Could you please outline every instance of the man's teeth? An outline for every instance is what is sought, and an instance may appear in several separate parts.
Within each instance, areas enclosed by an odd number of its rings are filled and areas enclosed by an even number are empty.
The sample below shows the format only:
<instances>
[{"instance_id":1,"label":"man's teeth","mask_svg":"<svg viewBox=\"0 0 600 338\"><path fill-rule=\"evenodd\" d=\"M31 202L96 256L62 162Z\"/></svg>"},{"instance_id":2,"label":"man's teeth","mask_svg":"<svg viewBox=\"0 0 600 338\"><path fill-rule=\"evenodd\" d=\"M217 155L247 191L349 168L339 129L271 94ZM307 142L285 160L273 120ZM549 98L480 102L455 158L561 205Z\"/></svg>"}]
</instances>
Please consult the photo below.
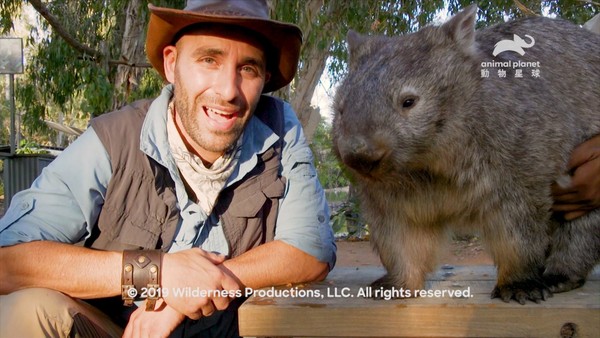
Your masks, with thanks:
<instances>
[{"instance_id":1,"label":"man's teeth","mask_svg":"<svg viewBox=\"0 0 600 338\"><path fill-rule=\"evenodd\" d=\"M207 110L209 113L218 115L228 117L234 115L232 114L226 113L209 108L207 108Z\"/></svg>"}]
</instances>

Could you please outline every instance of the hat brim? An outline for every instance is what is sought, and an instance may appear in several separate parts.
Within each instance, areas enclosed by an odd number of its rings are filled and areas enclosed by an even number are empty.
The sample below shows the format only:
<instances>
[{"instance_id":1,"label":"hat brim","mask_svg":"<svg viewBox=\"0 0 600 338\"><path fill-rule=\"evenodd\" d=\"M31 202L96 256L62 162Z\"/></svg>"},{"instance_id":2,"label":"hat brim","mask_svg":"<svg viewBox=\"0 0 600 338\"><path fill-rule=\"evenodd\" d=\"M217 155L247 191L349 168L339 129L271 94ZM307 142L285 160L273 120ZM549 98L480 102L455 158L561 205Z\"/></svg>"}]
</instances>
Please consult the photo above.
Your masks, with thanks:
<instances>
[{"instance_id":1,"label":"hat brim","mask_svg":"<svg viewBox=\"0 0 600 338\"><path fill-rule=\"evenodd\" d=\"M150 16L146 41L146 49L148 60L166 81L163 58L163 49L172 44L176 34L184 28L199 23L217 23L233 25L251 30L259 34L269 42L274 53L272 59L279 63L275 66L270 66L271 78L265 85L263 92L272 92L285 86L291 82L295 75L299 59L302 40L302 34L300 29L294 25L272 20L248 17L235 16L207 15L189 11L158 7L149 4Z\"/></svg>"}]
</instances>

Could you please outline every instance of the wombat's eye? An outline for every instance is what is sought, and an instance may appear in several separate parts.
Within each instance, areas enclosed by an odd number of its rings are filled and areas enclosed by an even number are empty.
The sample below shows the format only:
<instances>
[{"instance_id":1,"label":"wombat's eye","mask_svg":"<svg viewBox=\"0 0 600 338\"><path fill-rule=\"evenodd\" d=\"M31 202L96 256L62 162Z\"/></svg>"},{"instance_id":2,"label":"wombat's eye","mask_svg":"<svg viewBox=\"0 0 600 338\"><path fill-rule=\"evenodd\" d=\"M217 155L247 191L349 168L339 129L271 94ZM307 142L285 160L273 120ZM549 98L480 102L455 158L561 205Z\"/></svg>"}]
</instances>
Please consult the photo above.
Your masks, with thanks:
<instances>
[{"instance_id":1,"label":"wombat's eye","mask_svg":"<svg viewBox=\"0 0 600 338\"><path fill-rule=\"evenodd\" d=\"M415 103L417 101L413 98L408 98L403 101L402 106L404 108L408 108L412 107Z\"/></svg>"}]
</instances>

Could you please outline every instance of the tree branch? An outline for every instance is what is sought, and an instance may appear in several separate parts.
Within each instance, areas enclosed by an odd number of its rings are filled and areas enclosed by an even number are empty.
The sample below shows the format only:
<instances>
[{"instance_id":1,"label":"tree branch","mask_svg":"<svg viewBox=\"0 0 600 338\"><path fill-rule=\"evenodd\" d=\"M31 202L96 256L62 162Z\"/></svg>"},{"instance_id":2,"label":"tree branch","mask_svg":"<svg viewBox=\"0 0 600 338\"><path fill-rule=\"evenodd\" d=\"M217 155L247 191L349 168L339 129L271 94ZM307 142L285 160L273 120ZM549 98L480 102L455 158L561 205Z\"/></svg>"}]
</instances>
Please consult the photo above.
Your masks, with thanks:
<instances>
[{"instance_id":1,"label":"tree branch","mask_svg":"<svg viewBox=\"0 0 600 338\"><path fill-rule=\"evenodd\" d=\"M107 62L111 65L122 65L131 67L144 68L151 68L152 66L150 63L146 62L136 63L132 63L122 60L110 60Z\"/></svg>"},{"instance_id":2,"label":"tree branch","mask_svg":"<svg viewBox=\"0 0 600 338\"><path fill-rule=\"evenodd\" d=\"M42 2L41 0L29 0L29 2L40 15L46 20L59 36L63 38L65 42L76 50L80 52L94 57L94 58L101 59L107 57L103 53L90 47L86 46L82 44L78 41L70 34L64 28L60 23L58 19L50 13L50 12Z\"/></svg>"},{"instance_id":3,"label":"tree branch","mask_svg":"<svg viewBox=\"0 0 600 338\"><path fill-rule=\"evenodd\" d=\"M61 38L69 45L77 51L90 57L93 61L97 62L106 57L103 53L81 43L68 32L64 28L59 21L48 9L42 2L41 0L29 0L29 2L34 8L50 25ZM123 60L109 60L107 64L114 65L123 65L131 67L146 68L152 68L151 64L146 62L138 63L133 63Z\"/></svg>"},{"instance_id":4,"label":"tree branch","mask_svg":"<svg viewBox=\"0 0 600 338\"><path fill-rule=\"evenodd\" d=\"M600 6L600 2L597 2L589 0L579 0L577 1L581 2L594 5L599 6Z\"/></svg>"},{"instance_id":5,"label":"tree branch","mask_svg":"<svg viewBox=\"0 0 600 338\"><path fill-rule=\"evenodd\" d=\"M527 16L540 16L527 7L522 3L518 0L513 0L513 1L517 7L521 12Z\"/></svg>"}]
</instances>

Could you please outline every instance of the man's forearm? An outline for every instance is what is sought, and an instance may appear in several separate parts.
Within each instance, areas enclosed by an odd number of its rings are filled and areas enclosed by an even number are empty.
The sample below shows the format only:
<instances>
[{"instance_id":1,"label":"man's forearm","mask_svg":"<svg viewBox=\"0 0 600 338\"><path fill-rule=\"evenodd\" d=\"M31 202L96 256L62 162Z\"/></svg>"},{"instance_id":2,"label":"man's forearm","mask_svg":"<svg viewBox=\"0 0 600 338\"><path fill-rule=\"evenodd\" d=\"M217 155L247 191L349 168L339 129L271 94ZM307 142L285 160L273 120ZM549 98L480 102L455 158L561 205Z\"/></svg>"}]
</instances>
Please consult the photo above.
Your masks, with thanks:
<instances>
[{"instance_id":1,"label":"man's forearm","mask_svg":"<svg viewBox=\"0 0 600 338\"><path fill-rule=\"evenodd\" d=\"M73 297L85 299L120 295L122 254L118 252L101 251L50 241L37 241L4 248L0 248L0 294L6 294L23 288L42 287L57 290ZM327 275L328 269L327 263L322 262L298 249L281 241L273 241L249 251L238 257L226 261L222 264L238 281L244 287L258 288L267 286L306 282L322 279Z\"/></svg>"},{"instance_id":2,"label":"man's forearm","mask_svg":"<svg viewBox=\"0 0 600 338\"><path fill-rule=\"evenodd\" d=\"M235 258L225 261L223 264L238 280L244 287L258 288L275 285L281 285L291 283L299 283L320 280L326 277L328 270L328 264L319 261L314 257L292 246L281 241L272 241L251 250Z\"/></svg>"},{"instance_id":3,"label":"man's forearm","mask_svg":"<svg viewBox=\"0 0 600 338\"><path fill-rule=\"evenodd\" d=\"M99 251L67 244L48 241L37 241L0 248L0 294L6 294L21 289L35 287L42 287L59 291L73 297L87 299L120 295L122 256L121 252Z\"/></svg>"}]
</instances>

